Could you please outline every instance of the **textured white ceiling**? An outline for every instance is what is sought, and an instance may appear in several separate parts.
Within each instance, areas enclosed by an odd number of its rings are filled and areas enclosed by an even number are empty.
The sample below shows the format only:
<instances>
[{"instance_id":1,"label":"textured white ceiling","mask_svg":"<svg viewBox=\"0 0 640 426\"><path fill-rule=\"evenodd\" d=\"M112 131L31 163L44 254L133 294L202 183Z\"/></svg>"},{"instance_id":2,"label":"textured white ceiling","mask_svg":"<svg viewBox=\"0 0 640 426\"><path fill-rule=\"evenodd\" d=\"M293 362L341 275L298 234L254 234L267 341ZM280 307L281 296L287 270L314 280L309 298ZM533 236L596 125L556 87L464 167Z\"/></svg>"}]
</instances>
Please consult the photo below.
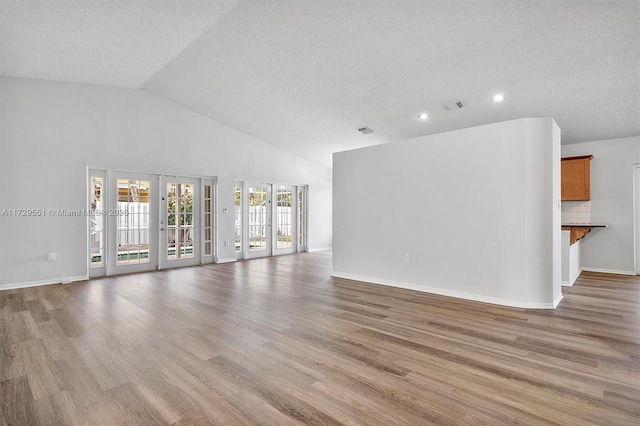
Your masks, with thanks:
<instances>
[{"instance_id":1,"label":"textured white ceiling","mask_svg":"<svg viewBox=\"0 0 640 426\"><path fill-rule=\"evenodd\" d=\"M640 3L636 0L314 0L243 0L237 2L128 2L64 2L55 0L40 2L12 2L0 0L0 73L10 75L140 87L283 148L330 167L332 152L515 118L542 116L555 118L562 130L563 143L615 138L640 134ZM467 107L450 113L443 110L439 104L460 98ZM505 93L505 102L495 105L491 99L495 92ZM365 137L356 130L366 125L376 132ZM420 122L416 116L426 110L432 118Z\"/></svg>"},{"instance_id":2,"label":"textured white ceiling","mask_svg":"<svg viewBox=\"0 0 640 426\"><path fill-rule=\"evenodd\" d=\"M139 87L173 59L224 16L238 0L184 0L180 1L118 0L0 0L0 74L51 80L69 81L132 87Z\"/></svg>"}]
</instances>

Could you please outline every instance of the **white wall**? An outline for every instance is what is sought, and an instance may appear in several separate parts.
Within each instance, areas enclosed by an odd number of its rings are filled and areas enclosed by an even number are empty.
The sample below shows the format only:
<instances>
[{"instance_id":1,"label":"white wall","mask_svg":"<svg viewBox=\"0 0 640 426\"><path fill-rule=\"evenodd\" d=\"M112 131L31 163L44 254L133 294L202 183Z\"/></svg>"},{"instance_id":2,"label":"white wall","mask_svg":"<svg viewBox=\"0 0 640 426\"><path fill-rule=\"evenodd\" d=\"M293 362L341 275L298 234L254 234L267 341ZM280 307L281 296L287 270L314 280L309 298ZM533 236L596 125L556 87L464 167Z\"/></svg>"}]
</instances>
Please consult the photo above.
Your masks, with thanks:
<instances>
[{"instance_id":1,"label":"white wall","mask_svg":"<svg viewBox=\"0 0 640 426\"><path fill-rule=\"evenodd\" d=\"M334 154L333 225L333 276L348 278L513 306L550 308L561 299L560 276L560 207L559 202L560 130L552 119L521 119L423 137L382 145ZM404 262L405 252L410 254L410 262Z\"/></svg>"},{"instance_id":2,"label":"white wall","mask_svg":"<svg viewBox=\"0 0 640 426\"><path fill-rule=\"evenodd\" d=\"M561 149L563 157L591 154L595 157L591 160L591 222L596 223L609 223L609 228L595 228L582 240L581 255L582 269L597 271L630 274L635 274L634 260L633 209L633 165L640 163L640 136L618 139L563 145Z\"/></svg>"},{"instance_id":3,"label":"white wall","mask_svg":"<svg viewBox=\"0 0 640 426\"><path fill-rule=\"evenodd\" d=\"M561 277L561 284L564 286L572 286L582 271L581 266L581 261L580 250L581 244L580 239L571 245L571 231L563 229L561 239L562 262Z\"/></svg>"},{"instance_id":4,"label":"white wall","mask_svg":"<svg viewBox=\"0 0 640 426\"><path fill-rule=\"evenodd\" d=\"M87 204L86 169L91 168L196 176L218 177L218 212L225 206L233 213L235 180L239 178L271 182L309 185L309 246L310 250L331 247L331 170L316 164L144 91L115 87L1 77L0 85L0 209L28 208L83 209ZM53 280L87 275L87 234L86 217L50 217L32 218L3 216L0 221L0 285ZM234 240L234 214L219 214L218 240ZM219 259L234 258L234 248L219 246ZM47 252L57 252L57 262L47 262Z\"/></svg>"}]
</instances>

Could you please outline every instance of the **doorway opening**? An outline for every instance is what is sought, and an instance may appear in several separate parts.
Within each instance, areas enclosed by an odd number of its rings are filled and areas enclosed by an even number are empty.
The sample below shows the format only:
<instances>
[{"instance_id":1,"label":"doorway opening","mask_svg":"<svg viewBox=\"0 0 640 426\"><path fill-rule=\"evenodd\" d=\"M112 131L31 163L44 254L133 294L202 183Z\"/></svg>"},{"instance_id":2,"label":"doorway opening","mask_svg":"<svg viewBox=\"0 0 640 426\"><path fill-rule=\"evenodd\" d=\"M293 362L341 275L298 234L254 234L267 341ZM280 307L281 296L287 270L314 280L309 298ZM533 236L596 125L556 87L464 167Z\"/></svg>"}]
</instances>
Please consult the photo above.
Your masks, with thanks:
<instances>
[{"instance_id":1,"label":"doorway opening","mask_svg":"<svg viewBox=\"0 0 640 426\"><path fill-rule=\"evenodd\" d=\"M89 170L89 233L89 276L114 275L193 265L212 262L214 249L214 179L158 175L115 171Z\"/></svg>"},{"instance_id":2,"label":"doorway opening","mask_svg":"<svg viewBox=\"0 0 640 426\"><path fill-rule=\"evenodd\" d=\"M288 185L254 182L237 182L235 189L235 215L236 257L245 259L306 251L307 221L307 186Z\"/></svg>"}]
</instances>

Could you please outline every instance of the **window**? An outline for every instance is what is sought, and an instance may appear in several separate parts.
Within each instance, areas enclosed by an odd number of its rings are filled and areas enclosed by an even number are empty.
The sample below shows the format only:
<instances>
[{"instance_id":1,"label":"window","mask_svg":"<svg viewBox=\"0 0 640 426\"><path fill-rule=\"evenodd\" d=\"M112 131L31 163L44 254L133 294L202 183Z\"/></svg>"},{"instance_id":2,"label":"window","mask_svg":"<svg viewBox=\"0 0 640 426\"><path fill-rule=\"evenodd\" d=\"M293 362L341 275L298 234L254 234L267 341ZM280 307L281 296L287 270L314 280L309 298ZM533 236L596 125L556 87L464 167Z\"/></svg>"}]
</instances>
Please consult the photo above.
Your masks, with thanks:
<instances>
[{"instance_id":1,"label":"window","mask_svg":"<svg viewBox=\"0 0 640 426\"><path fill-rule=\"evenodd\" d=\"M242 184L237 184L235 188L235 253L242 253L242 224L243 220L242 203Z\"/></svg>"},{"instance_id":2,"label":"window","mask_svg":"<svg viewBox=\"0 0 640 426\"><path fill-rule=\"evenodd\" d=\"M306 251L306 187L299 187L298 190L298 251Z\"/></svg>"},{"instance_id":3,"label":"window","mask_svg":"<svg viewBox=\"0 0 640 426\"><path fill-rule=\"evenodd\" d=\"M89 201L90 205L89 214L89 225L90 265L91 268L99 268L104 266L104 261L103 257L104 249L104 203L103 199L104 191L104 178L101 176L90 176L90 186Z\"/></svg>"},{"instance_id":4,"label":"window","mask_svg":"<svg viewBox=\"0 0 640 426\"><path fill-rule=\"evenodd\" d=\"M213 192L213 188L212 185L206 184L204 186L204 195L203 199L204 209L204 223L203 227L204 235L203 243L204 253L205 256L210 256L212 253L212 246L213 226L212 228L213 220L212 216L213 206L213 200L212 196Z\"/></svg>"}]
</instances>

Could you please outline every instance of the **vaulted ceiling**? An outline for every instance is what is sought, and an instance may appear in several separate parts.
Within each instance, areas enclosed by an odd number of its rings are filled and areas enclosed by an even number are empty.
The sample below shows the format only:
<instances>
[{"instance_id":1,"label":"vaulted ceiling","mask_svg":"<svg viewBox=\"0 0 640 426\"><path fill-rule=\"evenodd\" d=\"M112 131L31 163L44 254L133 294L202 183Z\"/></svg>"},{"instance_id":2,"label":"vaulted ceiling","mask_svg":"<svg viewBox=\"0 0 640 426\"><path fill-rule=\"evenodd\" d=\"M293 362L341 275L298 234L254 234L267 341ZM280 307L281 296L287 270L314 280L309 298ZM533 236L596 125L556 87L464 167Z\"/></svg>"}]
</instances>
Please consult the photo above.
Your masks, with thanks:
<instances>
[{"instance_id":1,"label":"vaulted ceiling","mask_svg":"<svg viewBox=\"0 0 640 426\"><path fill-rule=\"evenodd\" d=\"M332 152L521 117L554 117L561 128L563 144L640 135L640 2L634 0L192 0L172 1L115 0L103 1L56 0L0 0L0 75L122 86L143 89L330 168ZM461 99L465 107L447 112L440 104ZM375 132L366 136L356 130L366 125ZM495 93L503 93L504 102L492 102ZM417 119L421 112L430 114L427 120Z\"/></svg>"}]
</instances>

